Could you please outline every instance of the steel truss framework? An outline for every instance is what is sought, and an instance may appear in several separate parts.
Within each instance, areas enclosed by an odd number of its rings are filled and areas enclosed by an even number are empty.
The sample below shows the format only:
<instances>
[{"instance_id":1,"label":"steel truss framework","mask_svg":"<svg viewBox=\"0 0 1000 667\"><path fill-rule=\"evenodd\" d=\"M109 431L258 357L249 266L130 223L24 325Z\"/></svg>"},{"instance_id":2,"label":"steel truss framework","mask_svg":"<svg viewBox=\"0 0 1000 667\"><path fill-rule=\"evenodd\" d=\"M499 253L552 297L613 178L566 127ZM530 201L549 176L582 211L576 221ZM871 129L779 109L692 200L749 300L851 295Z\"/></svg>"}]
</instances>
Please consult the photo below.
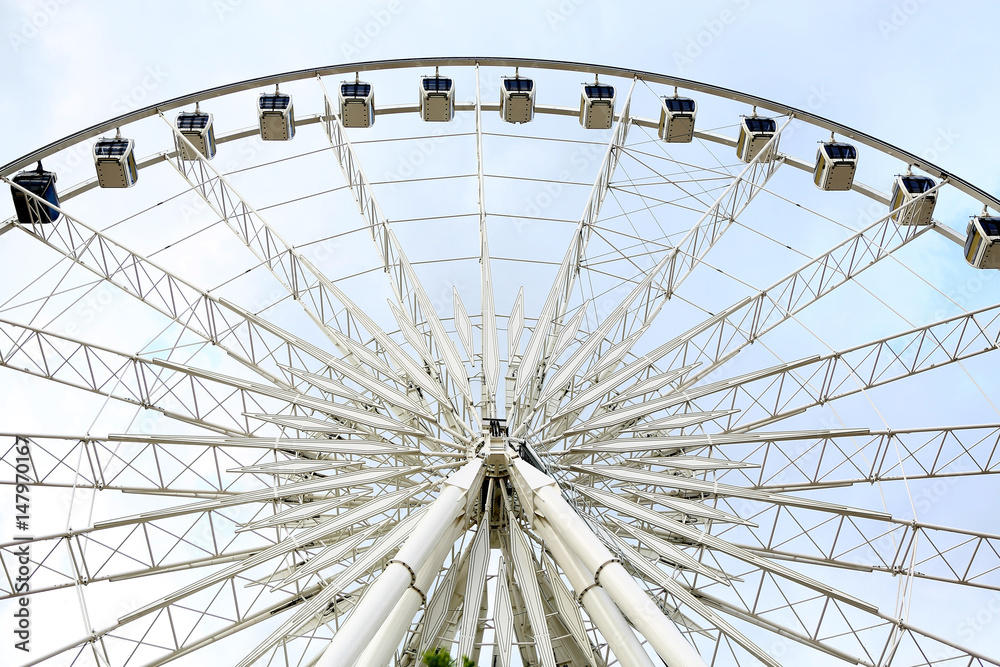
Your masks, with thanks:
<instances>
[{"instance_id":1,"label":"steel truss framework","mask_svg":"<svg viewBox=\"0 0 1000 667\"><path fill-rule=\"evenodd\" d=\"M827 214L806 181L812 165L791 140L806 128L837 133L941 179L930 194L1000 210L1000 203L971 184L863 133L766 99L652 73L560 62L500 59L430 59L363 63L288 73L197 93L102 123L2 167L2 180L37 159L53 159L111 128L156 127L164 146L138 163L154 203L120 216L92 180L67 188L55 223L3 222L3 241L38 256L30 276L6 289L0 304L0 365L7 380L26 374L89 402L93 423L73 434L27 430L1 434L0 482L63 514L66 527L0 545L0 599L79 610L26 664L139 665L226 663L241 665L417 665L425 651L441 650L485 664L583 665L1000 665L983 613L1000 594L1000 543L995 514L966 506L1000 471L1000 413L989 414L989 370L1000 346L1000 304L956 300L941 271L924 278L929 262L958 271L960 235L949 225L900 226L888 210L851 227L852 209ZM166 115L171 110L276 85L300 86L299 133L273 160L232 168L202 157ZM412 130L413 104L378 106L378 128L345 130L334 88L344 74L393 75L436 65L474 82L475 99L456 103L458 130L426 134ZM540 90L561 75L611 78L620 92L611 130L599 135L572 127L575 108L539 104L531 126L504 126L483 96L513 66L532 73ZM657 142L657 118L640 115L675 86L705 98L699 108L738 103L780 116L776 134L748 164L736 162L731 132L698 129L689 147ZM136 331L67 330L67 320L98 289L111 289ZM161 237L146 229L164 202L190 195L207 224ZM428 173L379 179L386 149L423 141ZM934 317L885 281L939 296L955 307ZM552 209L520 215L500 203L520 194L547 191ZM564 146L588 151L577 176L545 169ZM304 195L287 186L281 166L315 158ZM455 279L438 299L441 265L475 277L473 285ZM18 558L30 544L30 593L17 587ZM850 196L887 205L888 194L858 182ZM218 145L254 141L255 129L219 133ZM834 325L856 301L859 322L846 336ZM315 198L322 225L287 210ZM476 231L441 235L434 228L454 218ZM195 261L222 269L199 271L170 253L179 247ZM530 229L513 251L511 224L550 226ZM517 168L504 172L507 145L516 146ZM314 249L339 238L334 261ZM448 210L426 204L461 190ZM956 387L954 406L941 396L940 382ZM929 422L900 401L926 406Z\"/></svg>"}]
</instances>

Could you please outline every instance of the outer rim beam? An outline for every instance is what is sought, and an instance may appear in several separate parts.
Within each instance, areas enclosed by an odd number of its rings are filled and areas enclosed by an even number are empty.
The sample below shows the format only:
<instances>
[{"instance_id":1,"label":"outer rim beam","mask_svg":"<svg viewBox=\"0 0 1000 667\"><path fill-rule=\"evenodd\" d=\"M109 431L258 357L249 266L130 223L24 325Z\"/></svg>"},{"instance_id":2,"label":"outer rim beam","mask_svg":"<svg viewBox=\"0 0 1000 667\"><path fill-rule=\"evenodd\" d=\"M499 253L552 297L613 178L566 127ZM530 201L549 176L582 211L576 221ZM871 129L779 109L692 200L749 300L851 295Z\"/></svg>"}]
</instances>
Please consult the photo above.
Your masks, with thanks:
<instances>
[{"instance_id":1,"label":"outer rim beam","mask_svg":"<svg viewBox=\"0 0 1000 667\"><path fill-rule=\"evenodd\" d=\"M850 189L888 207L889 195L855 180ZM714 132L695 129L694 138L733 148L737 145L736 139ZM60 193L60 200L64 202L80 194L99 187L96 178L80 183ZM217 145L258 135L259 129L255 126L216 136ZM145 168L176 157L178 153L174 150L152 154L137 161L137 167L140 171ZM579 111L575 108L553 105L536 105L535 112L541 114L576 117ZM402 114L419 112L419 105L387 105L375 109L376 116ZM811 162L786 154L779 154L774 157L783 159L785 163L801 171L812 173L814 166ZM959 245L964 245L965 237L958 231L934 222L934 229ZM322 114L296 117L296 128L324 122ZM633 125L655 130L658 126L658 120L651 118L634 117L630 118ZM456 102L456 111L475 111L475 104ZM482 111L499 111L500 105L493 103L481 103ZM8 223L0 227L0 235L11 229L13 224Z\"/></svg>"},{"instance_id":2,"label":"outer rim beam","mask_svg":"<svg viewBox=\"0 0 1000 667\"><path fill-rule=\"evenodd\" d=\"M889 196L871 187L854 181L851 189L883 205L889 205ZM736 146L736 139L708 131L701 131L696 129L694 135L698 139L732 147ZM960 246L964 245L965 237L961 232L934 221L931 226L938 233ZM258 130L256 126L216 137L216 143L221 144L257 135ZM380 107L375 110L376 115L391 115L403 113L417 113L419 109L417 105L394 105ZM139 160L137 167L141 169L176 157L177 151L164 151ZM536 113L553 115L574 116L578 113L574 108L549 105L539 105L535 107ZM75 186L61 194L61 200L64 201L97 187L97 179L95 178ZM813 170L813 165L805 160L788 155L778 155L789 165L810 174ZM322 115L311 115L296 119L296 126L300 127L323 122ZM632 123L639 126L654 129L658 126L657 120L634 117ZM475 106L467 103L455 103L456 111L467 111L474 110ZM485 111L498 111L499 104L483 103L480 108ZM0 236L14 227L13 223L9 221L0 227ZM949 175L953 183L959 179L953 175Z\"/></svg>"},{"instance_id":3,"label":"outer rim beam","mask_svg":"<svg viewBox=\"0 0 1000 667\"><path fill-rule=\"evenodd\" d=\"M359 62L298 70L256 78L203 90L130 112L87 128L25 155L0 168L0 175L6 176L75 143L100 135L123 125L189 104L236 92L270 86L281 83L318 77L347 74L355 72L424 67L463 66L495 66L533 68L563 71L577 71L612 77L639 78L651 82L709 94L754 106L781 114L791 114L818 127L838 134L885 153L921 169L938 178L947 178L954 187L1000 211L1000 199L916 155L867 134L809 112L760 97L705 83L646 71L592 64L540 59L469 57L437 57Z\"/></svg>"}]
</instances>

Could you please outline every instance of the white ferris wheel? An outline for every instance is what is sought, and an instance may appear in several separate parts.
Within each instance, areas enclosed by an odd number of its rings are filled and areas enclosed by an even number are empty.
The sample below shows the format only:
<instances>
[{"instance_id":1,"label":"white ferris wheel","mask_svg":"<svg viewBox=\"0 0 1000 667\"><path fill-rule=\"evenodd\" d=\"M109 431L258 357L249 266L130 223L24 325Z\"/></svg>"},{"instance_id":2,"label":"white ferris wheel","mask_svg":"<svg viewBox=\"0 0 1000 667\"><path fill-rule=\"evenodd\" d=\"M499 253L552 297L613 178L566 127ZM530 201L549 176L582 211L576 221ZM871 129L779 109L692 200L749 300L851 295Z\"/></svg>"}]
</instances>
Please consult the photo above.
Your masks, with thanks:
<instances>
[{"instance_id":1,"label":"white ferris wheel","mask_svg":"<svg viewBox=\"0 0 1000 667\"><path fill-rule=\"evenodd\" d=\"M1000 413L996 408L1000 306L993 278L1000 256L1000 200L922 158L810 112L709 84L614 67L530 59L440 58L357 63L285 73L207 90L113 118L0 167L13 196L0 231L6 273L0 300L0 378L23 391L24 432L2 429L2 488L29 497L32 517L0 549L0 594L8 610L28 596L34 616L32 652L14 657L30 665L416 665L434 649L481 665L1000 665L1000 526L991 474L1000 471ZM26 552L29 583L17 585Z\"/></svg>"}]
</instances>

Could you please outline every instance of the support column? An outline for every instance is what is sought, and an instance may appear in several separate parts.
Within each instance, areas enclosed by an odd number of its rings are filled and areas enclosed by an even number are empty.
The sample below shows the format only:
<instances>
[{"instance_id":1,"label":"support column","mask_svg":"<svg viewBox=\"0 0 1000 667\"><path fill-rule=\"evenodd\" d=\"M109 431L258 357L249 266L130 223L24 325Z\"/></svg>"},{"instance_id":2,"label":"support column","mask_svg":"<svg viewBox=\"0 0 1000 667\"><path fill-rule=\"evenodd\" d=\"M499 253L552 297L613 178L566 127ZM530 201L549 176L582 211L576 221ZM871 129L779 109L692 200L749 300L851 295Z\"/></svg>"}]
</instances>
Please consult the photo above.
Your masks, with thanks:
<instances>
[{"instance_id":1,"label":"support column","mask_svg":"<svg viewBox=\"0 0 1000 667\"><path fill-rule=\"evenodd\" d=\"M594 579L579 560L565 545L551 525L544 518L536 517L534 527L552 553L556 562L566 574L580 602L607 641L613 653L625 667L654 667L652 662L625 619L608 594L599 586L594 585Z\"/></svg>"},{"instance_id":2,"label":"support column","mask_svg":"<svg viewBox=\"0 0 1000 667\"><path fill-rule=\"evenodd\" d=\"M544 518L569 550L576 553L589 573L594 573L593 580L605 590L665 663L671 667L707 667L705 662L691 644L687 642L674 625L639 586L585 522L566 502L553 479L521 460L515 459L510 467L511 479L534 527L538 522L535 512Z\"/></svg>"},{"instance_id":3,"label":"support column","mask_svg":"<svg viewBox=\"0 0 1000 667\"><path fill-rule=\"evenodd\" d=\"M434 565L433 561L443 543L451 545L446 539L451 535L455 520L460 515L463 521L470 503L480 491L482 479L482 459L477 458L466 464L445 481L440 494L413 529L412 533L382 573L371 586L361 601L335 636L318 662L316 667L356 667L360 656L407 592L419 596L411 587L417 585L417 575L428 563L438 569L447 551L442 552L440 560Z\"/></svg>"},{"instance_id":4,"label":"support column","mask_svg":"<svg viewBox=\"0 0 1000 667\"><path fill-rule=\"evenodd\" d=\"M426 604L425 596L453 545L465 529L465 516L455 521L447 537L440 541L431 556L417 574L415 585L406 589L401 598L362 654L357 663L357 667L383 667L389 663L395 650L401 642L413 619L422 606ZM417 656L419 662L423 656Z\"/></svg>"}]
</instances>

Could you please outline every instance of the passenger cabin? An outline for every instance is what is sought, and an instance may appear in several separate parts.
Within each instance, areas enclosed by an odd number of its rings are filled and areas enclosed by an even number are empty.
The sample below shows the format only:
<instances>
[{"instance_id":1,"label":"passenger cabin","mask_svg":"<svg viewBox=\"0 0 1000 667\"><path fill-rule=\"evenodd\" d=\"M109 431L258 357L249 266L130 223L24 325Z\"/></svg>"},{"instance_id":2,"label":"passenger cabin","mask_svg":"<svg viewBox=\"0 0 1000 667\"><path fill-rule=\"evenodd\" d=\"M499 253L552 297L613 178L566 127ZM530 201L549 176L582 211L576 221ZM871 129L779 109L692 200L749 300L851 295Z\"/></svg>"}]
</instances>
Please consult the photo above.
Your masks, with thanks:
<instances>
[{"instance_id":1,"label":"passenger cabin","mask_svg":"<svg viewBox=\"0 0 1000 667\"><path fill-rule=\"evenodd\" d=\"M342 82L339 92L340 117L344 127L350 127L367 128L372 126L375 120L374 107L374 90L371 84L358 81L352 82Z\"/></svg>"},{"instance_id":2,"label":"passenger cabin","mask_svg":"<svg viewBox=\"0 0 1000 667\"><path fill-rule=\"evenodd\" d=\"M56 173L44 171L40 161L34 171L23 171L13 176L12 182L52 205L48 206L12 186L11 190L16 214L19 222L23 225L55 222L61 214L51 206L60 206L55 186L57 178Z\"/></svg>"},{"instance_id":3,"label":"passenger cabin","mask_svg":"<svg viewBox=\"0 0 1000 667\"><path fill-rule=\"evenodd\" d=\"M1000 269L1000 217L995 217L982 215L973 218L968 225L966 242L964 247L965 257L969 264L978 269Z\"/></svg>"},{"instance_id":4,"label":"passenger cabin","mask_svg":"<svg viewBox=\"0 0 1000 667\"><path fill-rule=\"evenodd\" d=\"M583 84L582 88L580 108L580 124L587 129L610 129L614 118L615 96L615 88L609 85L595 83L593 84Z\"/></svg>"},{"instance_id":5,"label":"passenger cabin","mask_svg":"<svg viewBox=\"0 0 1000 667\"><path fill-rule=\"evenodd\" d=\"M927 225L931 223L937 196L936 191L929 194L925 194L936 186L935 182L929 177L906 174L897 176L893 185L890 203L891 219L901 225Z\"/></svg>"},{"instance_id":6,"label":"passenger cabin","mask_svg":"<svg viewBox=\"0 0 1000 667\"><path fill-rule=\"evenodd\" d=\"M772 118L756 116L744 116L741 120L740 134L737 143L737 157L745 163L751 162L772 138L776 132L776 122ZM770 155L762 155L760 161L765 162L770 159Z\"/></svg>"},{"instance_id":7,"label":"passenger cabin","mask_svg":"<svg viewBox=\"0 0 1000 667\"><path fill-rule=\"evenodd\" d=\"M661 140L670 143L687 143L692 141L693 137L697 107L695 100L684 97L662 97L661 113L658 128L658 135Z\"/></svg>"},{"instance_id":8,"label":"passenger cabin","mask_svg":"<svg viewBox=\"0 0 1000 667\"><path fill-rule=\"evenodd\" d=\"M532 120L534 112L535 91L532 78L511 77L502 77L500 91L501 95L500 106L500 115L507 123L525 123Z\"/></svg>"},{"instance_id":9,"label":"passenger cabin","mask_svg":"<svg viewBox=\"0 0 1000 667\"><path fill-rule=\"evenodd\" d=\"M194 112L179 112L176 121L176 127L180 134L184 136L205 159L211 159L215 156L216 148L212 114L196 111ZM176 142L181 159L191 161L198 160L199 154L193 154L185 142L178 140Z\"/></svg>"},{"instance_id":10,"label":"passenger cabin","mask_svg":"<svg viewBox=\"0 0 1000 667\"><path fill-rule=\"evenodd\" d=\"M263 141L288 141L294 137L295 131L294 110L291 95L276 93L262 93L259 97L257 106L260 135Z\"/></svg>"},{"instance_id":11,"label":"passenger cabin","mask_svg":"<svg viewBox=\"0 0 1000 667\"><path fill-rule=\"evenodd\" d=\"M422 76L420 84L420 115L423 120L431 122L450 122L454 115L454 87L452 79L435 75L433 76Z\"/></svg>"},{"instance_id":12,"label":"passenger cabin","mask_svg":"<svg viewBox=\"0 0 1000 667\"><path fill-rule=\"evenodd\" d=\"M93 152L99 185L103 188L125 188L130 187L136 183L138 176L136 161L134 154L134 140L117 137L99 139L94 146Z\"/></svg>"},{"instance_id":13,"label":"passenger cabin","mask_svg":"<svg viewBox=\"0 0 1000 667\"><path fill-rule=\"evenodd\" d=\"M818 149L814 169L814 184L822 190L831 191L846 191L851 189L856 169L858 153L853 145L840 142L827 142L821 144Z\"/></svg>"}]
</instances>

